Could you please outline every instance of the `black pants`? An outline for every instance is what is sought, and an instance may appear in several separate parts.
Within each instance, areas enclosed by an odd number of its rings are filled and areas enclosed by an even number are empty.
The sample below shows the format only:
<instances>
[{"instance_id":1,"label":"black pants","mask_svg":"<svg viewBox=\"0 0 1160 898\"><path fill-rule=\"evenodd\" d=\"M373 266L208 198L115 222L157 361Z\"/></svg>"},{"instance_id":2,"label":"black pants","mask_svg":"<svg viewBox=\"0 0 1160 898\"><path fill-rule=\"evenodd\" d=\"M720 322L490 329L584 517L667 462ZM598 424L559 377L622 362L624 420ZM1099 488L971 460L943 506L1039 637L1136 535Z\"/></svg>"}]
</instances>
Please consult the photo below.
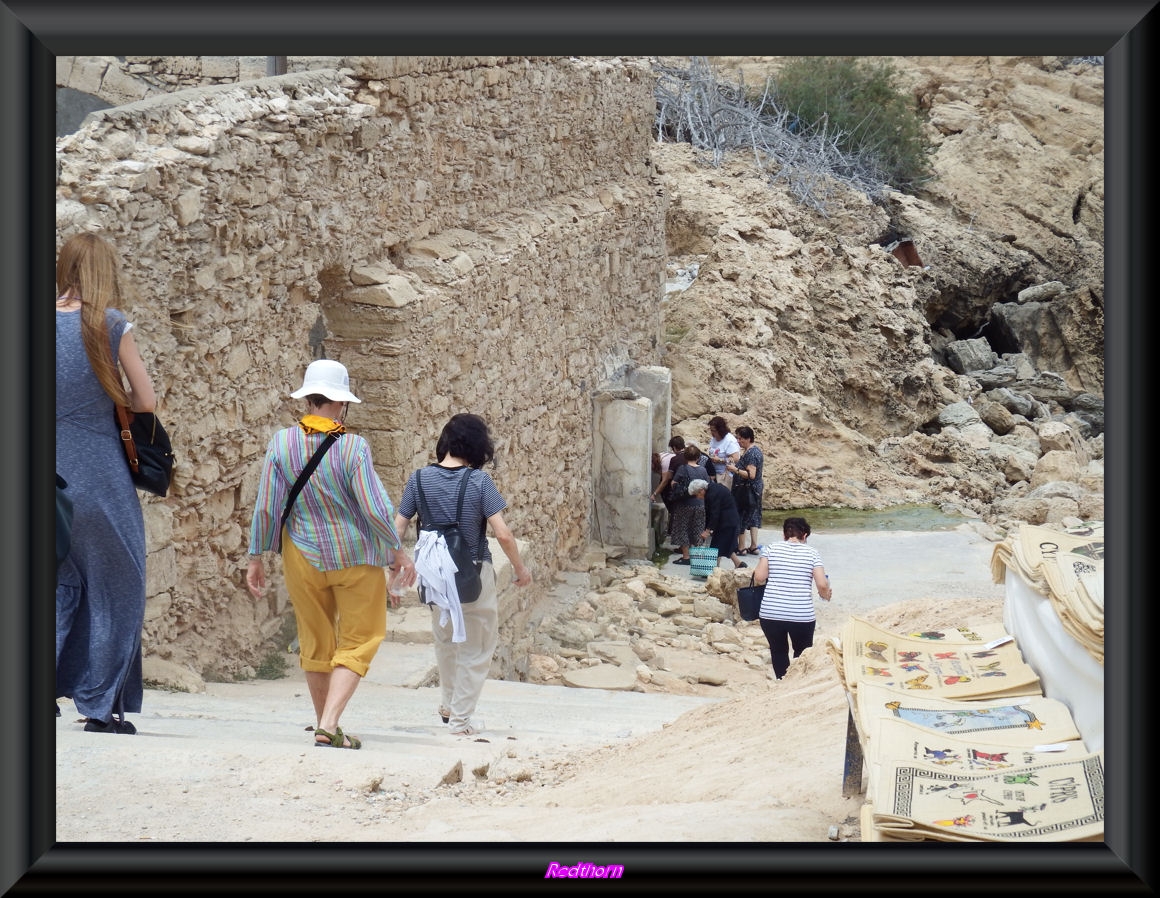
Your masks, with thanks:
<instances>
[{"instance_id":1,"label":"black pants","mask_svg":"<svg viewBox=\"0 0 1160 898\"><path fill-rule=\"evenodd\" d=\"M800 622L773 620L761 618L760 623L765 636L770 647L772 664L777 679L783 678L790 664L789 645L792 644L793 654L795 658L801 655L804 650L812 646L816 621Z\"/></svg>"}]
</instances>

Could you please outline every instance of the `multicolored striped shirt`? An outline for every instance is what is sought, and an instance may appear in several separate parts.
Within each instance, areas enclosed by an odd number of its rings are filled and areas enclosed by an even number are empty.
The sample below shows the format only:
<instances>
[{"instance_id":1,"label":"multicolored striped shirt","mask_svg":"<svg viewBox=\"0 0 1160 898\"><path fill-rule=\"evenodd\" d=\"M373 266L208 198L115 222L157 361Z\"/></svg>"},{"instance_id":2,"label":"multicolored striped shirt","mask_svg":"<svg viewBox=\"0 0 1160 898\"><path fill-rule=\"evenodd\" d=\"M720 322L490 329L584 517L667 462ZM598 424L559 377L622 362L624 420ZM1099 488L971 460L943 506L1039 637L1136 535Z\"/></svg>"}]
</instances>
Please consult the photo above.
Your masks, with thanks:
<instances>
[{"instance_id":1,"label":"multicolored striped shirt","mask_svg":"<svg viewBox=\"0 0 1160 898\"><path fill-rule=\"evenodd\" d=\"M383 567L391 563L394 550L402 546L394 525L394 506L373 465L369 445L358 435L343 433L324 456L297 497L287 521L287 534L304 556L317 570L328 571L365 564ZM319 433L307 434L297 425L275 432L268 445L259 482L250 532L249 555L276 550L281 517L294 482L326 435Z\"/></svg>"},{"instance_id":2,"label":"multicolored striped shirt","mask_svg":"<svg viewBox=\"0 0 1160 898\"><path fill-rule=\"evenodd\" d=\"M816 618L813 600L813 569L822 565L822 560L814 548L805 544L783 541L767 545L762 552L768 563L768 575L759 613L761 618L772 620L799 622L814 622Z\"/></svg>"}]
</instances>

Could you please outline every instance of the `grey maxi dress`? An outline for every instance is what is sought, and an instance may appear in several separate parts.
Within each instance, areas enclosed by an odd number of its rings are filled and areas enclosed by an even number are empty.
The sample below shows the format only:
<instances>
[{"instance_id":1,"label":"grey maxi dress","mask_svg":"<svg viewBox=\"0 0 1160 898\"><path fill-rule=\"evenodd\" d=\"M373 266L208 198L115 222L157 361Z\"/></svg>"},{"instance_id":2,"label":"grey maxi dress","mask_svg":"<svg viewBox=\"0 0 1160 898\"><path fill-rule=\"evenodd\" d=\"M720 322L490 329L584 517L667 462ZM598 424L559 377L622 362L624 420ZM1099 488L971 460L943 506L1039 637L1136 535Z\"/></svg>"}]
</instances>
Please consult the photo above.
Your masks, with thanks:
<instances>
[{"instance_id":1,"label":"grey maxi dress","mask_svg":"<svg viewBox=\"0 0 1160 898\"><path fill-rule=\"evenodd\" d=\"M70 697L81 715L107 722L113 713L140 712L142 698L141 635L145 606L145 535L141 504L129 472L114 417L114 403L104 391L91 368L82 342L80 312L56 312L56 469L66 480L75 505L70 553L59 568L56 595L56 697ZM107 311L114 360L128 322L119 310Z\"/></svg>"}]
</instances>

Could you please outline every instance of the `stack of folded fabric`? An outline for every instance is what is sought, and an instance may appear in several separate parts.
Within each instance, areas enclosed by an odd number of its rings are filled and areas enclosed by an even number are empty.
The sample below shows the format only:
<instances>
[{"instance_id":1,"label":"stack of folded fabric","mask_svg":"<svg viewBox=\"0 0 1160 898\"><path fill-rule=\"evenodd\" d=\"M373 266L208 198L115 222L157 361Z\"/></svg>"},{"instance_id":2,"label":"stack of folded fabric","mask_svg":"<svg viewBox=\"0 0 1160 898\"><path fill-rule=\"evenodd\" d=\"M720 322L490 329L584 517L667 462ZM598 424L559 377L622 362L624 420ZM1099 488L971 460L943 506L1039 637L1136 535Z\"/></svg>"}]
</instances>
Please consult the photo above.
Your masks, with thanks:
<instances>
[{"instance_id":1,"label":"stack of folded fabric","mask_svg":"<svg viewBox=\"0 0 1160 898\"><path fill-rule=\"evenodd\" d=\"M1022 525L1017 532L996 546L992 554L991 571L995 583L1003 583L1008 569L1018 574L1025 583L1037 592L1048 597L1065 631L1102 665L1104 653L1104 591L1103 587L1104 535L1102 523L1096 522L1082 527L1063 531L1032 525Z\"/></svg>"},{"instance_id":2,"label":"stack of folded fabric","mask_svg":"<svg viewBox=\"0 0 1160 898\"><path fill-rule=\"evenodd\" d=\"M862 818L863 841L1085 841L1102 839L1104 814L1103 753L1087 751L1065 704L1048 698L1031 697L1006 703L960 702L938 699L919 699L910 694L870 684L859 690L857 704L870 777Z\"/></svg>"},{"instance_id":3,"label":"stack of folded fabric","mask_svg":"<svg viewBox=\"0 0 1160 898\"><path fill-rule=\"evenodd\" d=\"M871 814L873 832L880 841L984 841L1017 843L1104 840L1104 765L1102 751L1070 757L1050 758L993 772L955 772L924 765L889 762L882 764L877 795Z\"/></svg>"},{"instance_id":4,"label":"stack of folded fabric","mask_svg":"<svg viewBox=\"0 0 1160 898\"><path fill-rule=\"evenodd\" d=\"M1013 638L998 625L970 630L924 631L896 634L853 616L842 630L841 653L844 673L843 680L849 690L856 693L862 684L868 682L916 693L953 699L985 699L1042 694L1037 674L1024 660Z\"/></svg>"},{"instance_id":5,"label":"stack of folded fabric","mask_svg":"<svg viewBox=\"0 0 1160 898\"><path fill-rule=\"evenodd\" d=\"M1067 703L1043 695L1039 678L1023 657L1014 638L1000 624L894 633L859 618L850 618L838 639L827 640L826 649L850 698L851 715L868 773L865 803L861 811L863 841L1099 841L1103 835L1103 751L1088 751Z\"/></svg>"}]
</instances>

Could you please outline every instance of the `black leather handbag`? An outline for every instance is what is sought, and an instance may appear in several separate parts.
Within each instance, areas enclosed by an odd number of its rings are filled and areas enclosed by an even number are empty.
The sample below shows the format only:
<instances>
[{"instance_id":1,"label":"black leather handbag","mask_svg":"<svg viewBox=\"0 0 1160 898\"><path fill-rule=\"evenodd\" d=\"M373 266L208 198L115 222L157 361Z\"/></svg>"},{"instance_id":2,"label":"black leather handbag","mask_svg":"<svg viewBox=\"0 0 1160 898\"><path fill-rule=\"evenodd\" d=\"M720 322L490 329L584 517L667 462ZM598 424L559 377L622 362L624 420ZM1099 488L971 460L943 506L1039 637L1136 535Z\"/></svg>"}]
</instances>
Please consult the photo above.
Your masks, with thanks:
<instances>
[{"instance_id":1,"label":"black leather handbag","mask_svg":"<svg viewBox=\"0 0 1160 898\"><path fill-rule=\"evenodd\" d=\"M765 589L764 585L758 586L754 584L754 578L751 573L749 586L738 588L737 593L738 608L742 620L753 621L759 619L760 607Z\"/></svg>"},{"instance_id":2,"label":"black leather handbag","mask_svg":"<svg viewBox=\"0 0 1160 898\"><path fill-rule=\"evenodd\" d=\"M139 489L164 497L172 482L175 459L169 436L154 413L142 412L135 413L123 406L116 405L116 419L134 484Z\"/></svg>"}]
</instances>

